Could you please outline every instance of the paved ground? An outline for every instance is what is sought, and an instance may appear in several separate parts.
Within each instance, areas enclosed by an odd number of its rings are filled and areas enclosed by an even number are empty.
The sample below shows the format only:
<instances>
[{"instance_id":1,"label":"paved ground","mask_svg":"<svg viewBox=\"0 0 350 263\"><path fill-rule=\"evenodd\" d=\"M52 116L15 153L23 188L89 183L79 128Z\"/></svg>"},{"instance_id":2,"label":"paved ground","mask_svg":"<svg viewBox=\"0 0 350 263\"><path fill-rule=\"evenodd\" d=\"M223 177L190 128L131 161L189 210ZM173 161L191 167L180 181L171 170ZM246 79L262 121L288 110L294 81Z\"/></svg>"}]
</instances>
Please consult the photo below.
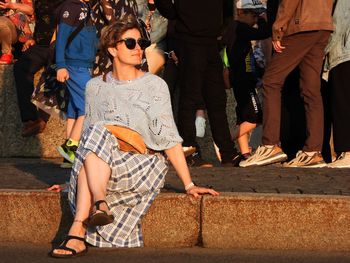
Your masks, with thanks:
<instances>
[{"instance_id":1,"label":"paved ground","mask_svg":"<svg viewBox=\"0 0 350 263\"><path fill-rule=\"evenodd\" d=\"M149 248L127 249L101 249L91 248L86 256L69 260L69 262L110 263L108 262L129 263L162 263L160 262L173 263L228 263L346 263L350 262L350 253L339 253L292 251L231 250L225 249L207 249L195 247L196 248L176 249L153 249ZM56 262L61 261L49 257L48 254L51 248L50 244L44 245L23 244L13 243L0 243L0 261L3 263L9 263Z\"/></svg>"},{"instance_id":2,"label":"paved ground","mask_svg":"<svg viewBox=\"0 0 350 263\"><path fill-rule=\"evenodd\" d=\"M193 179L197 184L212 187L220 191L231 192L274 193L309 194L343 195L350 196L350 169L334 169L326 168L314 169L284 168L277 166L268 166L266 167L242 168L221 168L217 167L208 169L198 168L191 169ZM58 168L61 160L57 159L0 158L0 189L44 189L53 184L64 184L69 178L69 170ZM182 186L174 171L170 168L166 181L164 192L178 192L182 191Z\"/></svg>"}]
</instances>

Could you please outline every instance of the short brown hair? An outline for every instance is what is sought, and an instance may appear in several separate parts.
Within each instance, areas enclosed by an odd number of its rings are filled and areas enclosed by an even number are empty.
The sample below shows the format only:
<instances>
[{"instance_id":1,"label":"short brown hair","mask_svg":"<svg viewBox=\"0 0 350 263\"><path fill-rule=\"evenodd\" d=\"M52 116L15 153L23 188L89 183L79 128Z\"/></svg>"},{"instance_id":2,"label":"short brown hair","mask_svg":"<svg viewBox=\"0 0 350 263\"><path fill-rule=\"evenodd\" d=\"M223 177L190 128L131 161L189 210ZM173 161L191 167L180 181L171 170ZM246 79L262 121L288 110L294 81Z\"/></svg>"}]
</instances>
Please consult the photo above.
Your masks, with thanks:
<instances>
[{"instance_id":1,"label":"short brown hair","mask_svg":"<svg viewBox=\"0 0 350 263\"><path fill-rule=\"evenodd\" d=\"M132 15L127 15L129 16L126 16L122 19L117 20L113 22L109 25L107 27L103 28L100 40L100 44L99 48L102 54L107 56L112 60L113 60L113 56L112 58L110 54L109 55L108 48L112 47L116 47L117 43L125 32L131 29L136 29L141 32L140 26L136 18Z\"/></svg>"}]
</instances>

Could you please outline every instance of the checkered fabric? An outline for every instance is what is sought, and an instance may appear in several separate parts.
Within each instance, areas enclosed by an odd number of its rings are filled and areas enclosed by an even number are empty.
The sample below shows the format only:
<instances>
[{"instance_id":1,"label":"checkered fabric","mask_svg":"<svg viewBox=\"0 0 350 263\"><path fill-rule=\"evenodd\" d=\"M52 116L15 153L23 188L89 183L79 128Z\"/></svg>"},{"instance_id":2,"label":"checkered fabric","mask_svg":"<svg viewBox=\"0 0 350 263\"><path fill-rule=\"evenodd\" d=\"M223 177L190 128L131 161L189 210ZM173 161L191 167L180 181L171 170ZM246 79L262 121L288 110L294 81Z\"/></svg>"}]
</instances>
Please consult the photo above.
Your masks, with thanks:
<instances>
[{"instance_id":1,"label":"checkered fabric","mask_svg":"<svg viewBox=\"0 0 350 263\"><path fill-rule=\"evenodd\" d=\"M76 156L71 175L69 191L69 201L74 214L75 212L77 177L79 172L87 155L92 152L111 166L112 173L107 188L107 195L106 200L115 218L114 223L104 226L88 228L87 232L86 241L93 246L102 247L139 247L143 245L140 222L164 184L164 179L168 169L167 162L163 156L159 155L136 154L120 151L116 139L107 129L100 125L93 125L84 131Z\"/></svg>"}]
</instances>

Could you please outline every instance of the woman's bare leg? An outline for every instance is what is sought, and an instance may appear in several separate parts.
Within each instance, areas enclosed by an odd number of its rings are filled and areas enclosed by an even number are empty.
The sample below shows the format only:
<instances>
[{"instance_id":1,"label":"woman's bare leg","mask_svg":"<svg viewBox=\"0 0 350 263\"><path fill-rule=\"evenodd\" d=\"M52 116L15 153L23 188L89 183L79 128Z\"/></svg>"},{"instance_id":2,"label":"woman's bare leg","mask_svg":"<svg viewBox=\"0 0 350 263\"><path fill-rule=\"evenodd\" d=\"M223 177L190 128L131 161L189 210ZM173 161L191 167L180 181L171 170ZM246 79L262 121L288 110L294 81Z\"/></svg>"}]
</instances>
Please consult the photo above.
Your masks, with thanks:
<instances>
[{"instance_id":1,"label":"woman's bare leg","mask_svg":"<svg viewBox=\"0 0 350 263\"><path fill-rule=\"evenodd\" d=\"M96 202L98 200L106 200L106 193L107 185L111 172L110 166L92 152L87 157L81 170L78 176L77 188L76 211L73 223L69 231L68 235L84 237L86 232L86 227L82 222L89 217L92 202ZM84 242L74 239L72 239L65 245L79 252L85 249L85 245ZM53 253L70 254L72 252L61 249L55 249ZM109 211L106 204L102 203L99 207L105 211Z\"/></svg>"},{"instance_id":2,"label":"woman's bare leg","mask_svg":"<svg viewBox=\"0 0 350 263\"><path fill-rule=\"evenodd\" d=\"M91 194L88 186L86 174L84 167L82 167L79 173L78 178L77 186L76 207L76 212L73 223L69 231L68 235L82 237L84 237L86 232L86 227L83 221L88 218L90 212L92 200ZM75 250L79 252L85 249L85 245L83 241L80 241L75 239L71 239L66 245L66 246ZM57 254L70 254L72 252L61 249L55 249L53 252Z\"/></svg>"},{"instance_id":3,"label":"woman's bare leg","mask_svg":"<svg viewBox=\"0 0 350 263\"><path fill-rule=\"evenodd\" d=\"M86 172L87 182L93 199L93 203L99 200L106 200L106 195L107 185L111 174L111 170L108 164L100 158L94 153L90 153L87 157L84 164ZM100 206L101 210L108 211L108 207L104 202Z\"/></svg>"}]
</instances>

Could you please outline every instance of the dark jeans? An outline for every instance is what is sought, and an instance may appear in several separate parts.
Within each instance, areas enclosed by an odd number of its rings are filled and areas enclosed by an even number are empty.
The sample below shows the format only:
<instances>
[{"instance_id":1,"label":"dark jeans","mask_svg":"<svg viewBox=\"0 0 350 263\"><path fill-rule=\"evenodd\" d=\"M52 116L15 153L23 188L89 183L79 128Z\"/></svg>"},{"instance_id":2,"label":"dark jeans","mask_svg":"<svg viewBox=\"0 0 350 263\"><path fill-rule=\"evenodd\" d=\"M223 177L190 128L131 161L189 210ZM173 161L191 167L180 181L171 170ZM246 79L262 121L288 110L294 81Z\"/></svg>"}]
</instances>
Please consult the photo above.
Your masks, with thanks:
<instances>
[{"instance_id":1,"label":"dark jeans","mask_svg":"<svg viewBox=\"0 0 350 263\"><path fill-rule=\"evenodd\" d=\"M338 65L331 70L329 77L329 85L331 92L331 106L332 112L333 130L334 148L337 153L350 151L350 124L349 120L350 112L350 91L349 87L350 65L350 61L347 61Z\"/></svg>"},{"instance_id":2,"label":"dark jeans","mask_svg":"<svg viewBox=\"0 0 350 263\"><path fill-rule=\"evenodd\" d=\"M49 47L34 45L27 50L14 65L14 73L16 85L19 106L21 118L22 122L38 119L39 113L35 105L31 103L31 96L34 90L34 77L35 73L48 63L51 55Z\"/></svg>"},{"instance_id":3,"label":"dark jeans","mask_svg":"<svg viewBox=\"0 0 350 263\"><path fill-rule=\"evenodd\" d=\"M210 124L212 134L214 141L219 148L223 160L226 161L231 158L236 152L234 144L230 136L226 112L226 93L224 88L222 63L216 45L200 45L179 41L178 49L180 89L180 97L178 119L178 126L180 134L184 140L183 145L199 147L196 141L195 118L196 109L200 109L204 99L205 105Z\"/></svg>"},{"instance_id":4,"label":"dark jeans","mask_svg":"<svg viewBox=\"0 0 350 263\"><path fill-rule=\"evenodd\" d=\"M300 73L300 89L305 108L306 124L306 132L307 138L303 150L306 151L322 151L324 127L323 105L320 88L320 76L324 54L324 49L328 42L330 32L326 31L314 31L291 35L284 38L281 44L287 48L281 53L275 53L270 62L264 76L264 90L263 127L263 132L262 143L265 145L274 145L279 143L280 139L281 105L281 92L285 79L293 69L299 65Z\"/></svg>"}]
</instances>

